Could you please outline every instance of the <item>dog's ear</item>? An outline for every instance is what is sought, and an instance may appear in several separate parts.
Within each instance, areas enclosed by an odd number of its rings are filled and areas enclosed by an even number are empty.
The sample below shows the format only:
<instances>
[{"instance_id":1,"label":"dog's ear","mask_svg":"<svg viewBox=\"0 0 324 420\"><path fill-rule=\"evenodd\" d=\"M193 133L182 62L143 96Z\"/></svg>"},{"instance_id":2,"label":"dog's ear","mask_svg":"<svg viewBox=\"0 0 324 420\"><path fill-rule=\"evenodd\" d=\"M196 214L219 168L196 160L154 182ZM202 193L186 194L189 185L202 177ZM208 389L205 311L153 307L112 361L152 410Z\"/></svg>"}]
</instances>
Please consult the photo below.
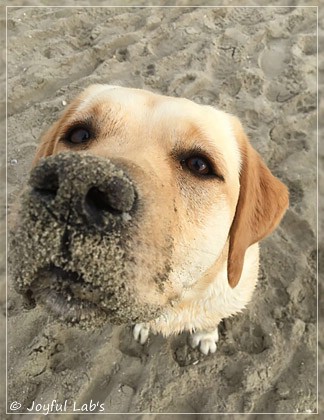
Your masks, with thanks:
<instances>
[{"instance_id":1,"label":"dog's ear","mask_svg":"<svg viewBox=\"0 0 324 420\"><path fill-rule=\"evenodd\" d=\"M233 126L235 134L239 144L242 160L240 174L240 188L239 197L234 218L231 227L229 237L228 274L228 282L233 289L238 283L242 273L245 252L249 246L259 241L272 232L279 223L289 205L289 197L288 190L285 185L274 176L271 173L256 151L251 146L238 119L233 116Z\"/></svg>"},{"instance_id":2,"label":"dog's ear","mask_svg":"<svg viewBox=\"0 0 324 420\"><path fill-rule=\"evenodd\" d=\"M71 117L76 111L83 99L86 95L91 86L81 94L74 99L67 107L59 119L51 125L51 127L41 136L40 143L37 149L32 164L32 168L36 165L41 158L50 156L54 153L56 144L57 144L59 133L65 126Z\"/></svg>"},{"instance_id":3,"label":"dog's ear","mask_svg":"<svg viewBox=\"0 0 324 420\"><path fill-rule=\"evenodd\" d=\"M55 143L56 136L59 126L59 122L56 122L52 124L52 125L42 136L38 147L32 163L32 167L34 167L38 162L41 158L46 157L52 155L55 147L56 141Z\"/></svg>"}]
</instances>

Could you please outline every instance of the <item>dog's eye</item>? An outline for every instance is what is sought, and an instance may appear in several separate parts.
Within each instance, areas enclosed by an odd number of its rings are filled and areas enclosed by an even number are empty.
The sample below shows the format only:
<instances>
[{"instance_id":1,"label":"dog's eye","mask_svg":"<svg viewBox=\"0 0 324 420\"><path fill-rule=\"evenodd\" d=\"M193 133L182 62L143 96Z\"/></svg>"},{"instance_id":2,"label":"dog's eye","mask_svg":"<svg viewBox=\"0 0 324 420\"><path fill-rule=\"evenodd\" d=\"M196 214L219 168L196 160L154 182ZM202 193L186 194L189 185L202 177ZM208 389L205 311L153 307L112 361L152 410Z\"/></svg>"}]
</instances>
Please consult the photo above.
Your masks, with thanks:
<instances>
[{"instance_id":1,"label":"dog's eye","mask_svg":"<svg viewBox=\"0 0 324 420\"><path fill-rule=\"evenodd\" d=\"M80 127L76 127L69 132L67 136L67 140L69 143L76 144L82 144L88 142L91 136L89 130L85 129L87 128Z\"/></svg>"},{"instance_id":2,"label":"dog's eye","mask_svg":"<svg viewBox=\"0 0 324 420\"><path fill-rule=\"evenodd\" d=\"M192 172L198 175L203 175L201 176L209 175L213 173L211 166L207 159L198 156L194 156L182 161L182 165L184 165Z\"/></svg>"}]
</instances>

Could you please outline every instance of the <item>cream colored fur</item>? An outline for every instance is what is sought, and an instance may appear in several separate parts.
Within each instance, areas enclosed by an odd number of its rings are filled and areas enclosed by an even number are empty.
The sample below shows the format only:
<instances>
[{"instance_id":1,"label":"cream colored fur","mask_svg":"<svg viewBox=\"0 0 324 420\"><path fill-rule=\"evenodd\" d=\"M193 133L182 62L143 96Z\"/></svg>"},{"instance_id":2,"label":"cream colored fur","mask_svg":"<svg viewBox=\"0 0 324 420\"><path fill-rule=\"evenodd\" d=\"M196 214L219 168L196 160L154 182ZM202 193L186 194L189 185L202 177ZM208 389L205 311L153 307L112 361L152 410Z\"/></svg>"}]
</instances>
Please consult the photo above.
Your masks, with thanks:
<instances>
[{"instance_id":1,"label":"cream colored fur","mask_svg":"<svg viewBox=\"0 0 324 420\"><path fill-rule=\"evenodd\" d=\"M148 323L136 325L133 336L142 343L146 341L150 330L166 336L184 331L193 333L191 344L206 354L215 351L218 338L217 327L222 319L242 311L251 299L257 281L259 258L258 242L276 227L288 205L288 193L283 184L273 176L249 143L239 122L235 117L209 106L200 105L186 99L167 97L142 90L103 85L95 85L89 87L74 100L57 123L45 134L35 158L34 165L42 157L72 150L60 139L63 131L86 118L94 117L100 126L98 137L81 152L124 162L141 196L145 199L147 215L141 226L141 245L135 251L140 262L146 254L155 259L151 269L138 263L136 275L129 279L140 302L144 305L151 303L163 307L162 315ZM173 156L176 150L198 149L203 156L207 155L224 179L206 180L191 174ZM172 268L161 292L152 280L151 271L156 266L163 266L167 238L171 236L173 243Z\"/></svg>"}]
</instances>

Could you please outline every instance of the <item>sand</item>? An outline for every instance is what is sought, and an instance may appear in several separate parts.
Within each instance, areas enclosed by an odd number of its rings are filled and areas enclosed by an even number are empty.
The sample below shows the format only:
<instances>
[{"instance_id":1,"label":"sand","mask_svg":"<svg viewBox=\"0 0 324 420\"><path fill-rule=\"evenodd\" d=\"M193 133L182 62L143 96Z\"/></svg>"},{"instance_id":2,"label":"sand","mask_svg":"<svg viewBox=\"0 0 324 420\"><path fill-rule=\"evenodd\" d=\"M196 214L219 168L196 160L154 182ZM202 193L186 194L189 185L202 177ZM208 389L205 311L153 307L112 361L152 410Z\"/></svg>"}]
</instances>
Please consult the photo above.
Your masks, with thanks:
<instances>
[{"instance_id":1,"label":"sand","mask_svg":"<svg viewBox=\"0 0 324 420\"><path fill-rule=\"evenodd\" d=\"M290 208L277 231L262 243L260 278L253 300L242 314L221 323L219 348L213 356L203 356L188 346L186 334L167 339L153 335L144 347L132 340L130 327L105 325L93 331L62 327L38 307L30 308L13 289L9 278L8 309L8 404L18 400L22 413L35 404L46 404L55 401L77 418L82 407L87 412L103 410L108 413L313 413L317 411L317 392L316 331L317 327L316 234L316 8L297 7L243 8L16 8L8 9L8 192L9 212L27 177L40 134L54 121L70 99L91 83L108 83L147 89L172 96L183 96L200 103L213 105L240 117L252 142L273 172L290 188ZM149 418L138 414L137 419Z\"/></svg>"}]
</instances>

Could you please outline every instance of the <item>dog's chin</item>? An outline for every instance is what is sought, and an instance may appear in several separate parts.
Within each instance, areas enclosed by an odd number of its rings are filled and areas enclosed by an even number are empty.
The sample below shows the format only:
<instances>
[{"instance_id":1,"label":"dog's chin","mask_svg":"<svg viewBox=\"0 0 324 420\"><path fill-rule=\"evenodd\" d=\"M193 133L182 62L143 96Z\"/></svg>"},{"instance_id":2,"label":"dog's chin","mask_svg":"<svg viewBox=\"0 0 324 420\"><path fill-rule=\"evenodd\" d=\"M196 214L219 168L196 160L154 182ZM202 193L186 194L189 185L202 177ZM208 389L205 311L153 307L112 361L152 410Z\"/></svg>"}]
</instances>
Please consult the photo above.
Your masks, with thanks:
<instances>
[{"instance_id":1,"label":"dog's chin","mask_svg":"<svg viewBox=\"0 0 324 420\"><path fill-rule=\"evenodd\" d=\"M29 298L33 299L35 303L44 307L57 319L68 325L77 325L84 328L89 328L98 327L107 321L120 324L128 321L125 319L121 319L121 315L117 312L116 303L113 295L106 292L102 287L96 286L85 280L83 276L75 272L67 271L58 267L51 266L47 268L40 270L37 277L31 285L28 291Z\"/></svg>"}]
</instances>

